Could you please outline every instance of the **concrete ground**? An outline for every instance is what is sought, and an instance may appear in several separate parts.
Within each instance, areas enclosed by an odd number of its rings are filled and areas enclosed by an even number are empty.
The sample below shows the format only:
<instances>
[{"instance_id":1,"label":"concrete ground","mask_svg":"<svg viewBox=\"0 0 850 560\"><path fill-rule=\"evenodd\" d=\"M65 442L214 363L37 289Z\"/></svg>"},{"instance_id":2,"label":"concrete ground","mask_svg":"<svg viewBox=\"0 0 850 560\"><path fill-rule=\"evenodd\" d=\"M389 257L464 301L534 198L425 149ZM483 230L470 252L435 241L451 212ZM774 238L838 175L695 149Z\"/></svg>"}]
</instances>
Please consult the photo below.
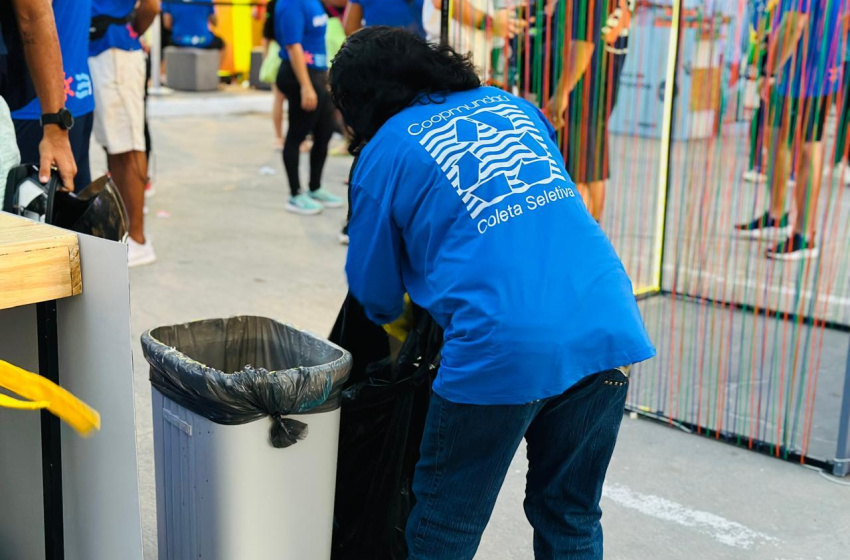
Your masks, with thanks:
<instances>
[{"instance_id":1,"label":"concrete ground","mask_svg":"<svg viewBox=\"0 0 850 560\"><path fill-rule=\"evenodd\" d=\"M323 334L329 331L346 291L343 265L346 251L335 239L346 211L329 211L315 218L296 217L283 211L287 192L279 154L271 149L271 126L265 116L171 117L164 114L153 121L157 195L150 199L147 226L160 260L155 265L132 270L132 325L135 341L148 328L201 318L260 313ZM811 470L646 421L625 418L603 498L606 558L676 560L762 559L767 560L836 560L847 557L850 546L850 479L832 482ZM512 467L477 557L483 560L517 560L533 558L531 530L522 513L525 460L521 449ZM150 394L146 364L137 343L135 348L136 410L146 559L157 558ZM331 158L324 181L329 189L344 196L349 157ZM102 155L93 154L93 173L103 168Z\"/></svg>"}]
</instances>

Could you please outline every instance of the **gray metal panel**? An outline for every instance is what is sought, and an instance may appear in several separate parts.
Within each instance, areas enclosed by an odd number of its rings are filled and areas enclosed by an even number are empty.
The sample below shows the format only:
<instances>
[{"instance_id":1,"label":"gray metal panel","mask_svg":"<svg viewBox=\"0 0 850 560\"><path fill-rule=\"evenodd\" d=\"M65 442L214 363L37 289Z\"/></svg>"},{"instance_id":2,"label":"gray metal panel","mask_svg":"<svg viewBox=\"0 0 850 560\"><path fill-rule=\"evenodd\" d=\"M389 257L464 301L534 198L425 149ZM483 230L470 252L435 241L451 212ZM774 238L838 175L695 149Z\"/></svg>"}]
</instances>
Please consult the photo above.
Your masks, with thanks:
<instances>
[{"instance_id":1,"label":"gray metal panel","mask_svg":"<svg viewBox=\"0 0 850 560\"><path fill-rule=\"evenodd\" d=\"M71 560L134 560L143 558L135 441L132 361L129 316L129 285L125 245L79 235L84 294L58 302L60 384L100 412L102 420L102 430L85 440L64 425L62 435L66 559ZM44 557L39 413L0 409L0 560L34 559ZM31 371L38 371L35 306L0 311L0 358Z\"/></svg>"},{"instance_id":2,"label":"gray metal panel","mask_svg":"<svg viewBox=\"0 0 850 560\"><path fill-rule=\"evenodd\" d=\"M79 438L68 426L63 426L63 470L65 490L66 557L70 560L142 559L141 519L136 451L132 356L129 311L130 300L126 245L80 235L83 295L58 301L60 372L62 385L101 413L102 431L87 439Z\"/></svg>"},{"instance_id":3,"label":"gray metal panel","mask_svg":"<svg viewBox=\"0 0 850 560\"><path fill-rule=\"evenodd\" d=\"M44 558L43 507L40 441L40 416L38 412L11 410L0 407L0 560L11 560ZM0 358L30 371L38 372L38 362L35 305L0 311Z\"/></svg>"}]
</instances>

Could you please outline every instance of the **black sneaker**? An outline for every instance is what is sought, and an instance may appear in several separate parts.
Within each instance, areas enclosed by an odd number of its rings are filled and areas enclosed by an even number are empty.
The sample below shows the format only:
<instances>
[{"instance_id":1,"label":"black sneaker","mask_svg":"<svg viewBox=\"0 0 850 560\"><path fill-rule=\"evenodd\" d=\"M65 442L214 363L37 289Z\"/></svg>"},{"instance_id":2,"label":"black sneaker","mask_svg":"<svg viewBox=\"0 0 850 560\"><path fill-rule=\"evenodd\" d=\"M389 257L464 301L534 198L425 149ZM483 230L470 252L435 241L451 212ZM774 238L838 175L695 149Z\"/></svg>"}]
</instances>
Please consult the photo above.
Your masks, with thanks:
<instances>
[{"instance_id":1,"label":"black sneaker","mask_svg":"<svg viewBox=\"0 0 850 560\"><path fill-rule=\"evenodd\" d=\"M339 241L342 245L348 245L349 243L348 228L348 224L346 224L341 231L338 237Z\"/></svg>"},{"instance_id":2,"label":"black sneaker","mask_svg":"<svg viewBox=\"0 0 850 560\"><path fill-rule=\"evenodd\" d=\"M774 247L766 251L766 257L772 259L792 261L814 258L818 255L818 250L814 242L808 240L803 236L797 233L793 233L784 241Z\"/></svg>"},{"instance_id":3,"label":"black sneaker","mask_svg":"<svg viewBox=\"0 0 850 560\"><path fill-rule=\"evenodd\" d=\"M787 213L778 220L770 216L768 211L764 215L749 222L744 224L738 224L734 226L736 233L751 238L776 238L789 233L789 217Z\"/></svg>"}]
</instances>

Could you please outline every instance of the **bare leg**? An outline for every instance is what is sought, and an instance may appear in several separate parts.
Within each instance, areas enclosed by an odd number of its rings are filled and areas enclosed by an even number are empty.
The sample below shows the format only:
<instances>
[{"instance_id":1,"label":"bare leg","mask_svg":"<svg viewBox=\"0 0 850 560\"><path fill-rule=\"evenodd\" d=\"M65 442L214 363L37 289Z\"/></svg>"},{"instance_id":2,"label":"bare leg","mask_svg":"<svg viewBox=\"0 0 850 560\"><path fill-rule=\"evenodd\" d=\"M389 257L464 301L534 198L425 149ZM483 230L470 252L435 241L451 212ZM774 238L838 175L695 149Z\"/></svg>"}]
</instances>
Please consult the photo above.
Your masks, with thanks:
<instances>
[{"instance_id":1,"label":"bare leg","mask_svg":"<svg viewBox=\"0 0 850 560\"><path fill-rule=\"evenodd\" d=\"M821 188L824 151L824 141L804 143L798 158L798 169L797 173L798 183L795 194L797 214L794 224L794 232L807 237L810 241L814 240L817 217L816 213L819 194Z\"/></svg>"},{"instance_id":2,"label":"bare leg","mask_svg":"<svg viewBox=\"0 0 850 560\"><path fill-rule=\"evenodd\" d=\"M144 189L147 178L147 164L144 152L133 151L120 154L111 154L107 156L110 173L121 195L128 213L129 225L129 237L141 244L145 244L144 225Z\"/></svg>"},{"instance_id":3,"label":"bare leg","mask_svg":"<svg viewBox=\"0 0 850 560\"><path fill-rule=\"evenodd\" d=\"M285 97L275 84L272 84L272 88L274 95L272 110L272 121L275 133L275 140L277 144L282 145L283 143L282 125L283 119L283 105Z\"/></svg>"},{"instance_id":4,"label":"bare leg","mask_svg":"<svg viewBox=\"0 0 850 560\"><path fill-rule=\"evenodd\" d=\"M589 208L593 217L597 222L601 221L602 215L604 208L606 192L606 182L604 181L596 181L588 184L587 188L592 202Z\"/></svg>"},{"instance_id":5,"label":"bare leg","mask_svg":"<svg viewBox=\"0 0 850 560\"><path fill-rule=\"evenodd\" d=\"M786 206L787 184L790 174L790 167L791 151L787 139L787 131L785 126L779 128L775 127L770 130L771 149L766 160L768 179L771 186L770 216L775 219L780 219L784 215Z\"/></svg>"},{"instance_id":6,"label":"bare leg","mask_svg":"<svg viewBox=\"0 0 850 560\"><path fill-rule=\"evenodd\" d=\"M585 183L576 183L576 187L579 192L584 203L589 212L593 215L593 200L590 192L589 185Z\"/></svg>"}]
</instances>

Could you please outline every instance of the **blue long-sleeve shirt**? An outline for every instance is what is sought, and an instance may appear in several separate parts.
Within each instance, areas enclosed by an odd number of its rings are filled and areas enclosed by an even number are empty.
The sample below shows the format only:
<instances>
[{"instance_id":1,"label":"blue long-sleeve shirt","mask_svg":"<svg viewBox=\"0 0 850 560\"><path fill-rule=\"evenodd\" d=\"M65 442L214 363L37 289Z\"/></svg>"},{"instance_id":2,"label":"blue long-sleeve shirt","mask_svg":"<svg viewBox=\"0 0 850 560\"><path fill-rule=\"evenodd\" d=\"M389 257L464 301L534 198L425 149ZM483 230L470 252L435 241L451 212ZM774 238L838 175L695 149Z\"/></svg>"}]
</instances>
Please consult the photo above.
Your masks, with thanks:
<instances>
[{"instance_id":1,"label":"blue long-sleeve shirt","mask_svg":"<svg viewBox=\"0 0 850 560\"><path fill-rule=\"evenodd\" d=\"M567 173L548 122L533 105L497 89L486 87L447 95L443 103L419 102L392 117L365 146L351 181L352 212L347 270L350 289L376 323L387 323L401 315L405 291L445 329L445 343L434 391L452 402L480 404L520 404L560 394L586 375L651 358L655 352L643 325L628 278L608 239L587 211Z\"/></svg>"}]
</instances>

